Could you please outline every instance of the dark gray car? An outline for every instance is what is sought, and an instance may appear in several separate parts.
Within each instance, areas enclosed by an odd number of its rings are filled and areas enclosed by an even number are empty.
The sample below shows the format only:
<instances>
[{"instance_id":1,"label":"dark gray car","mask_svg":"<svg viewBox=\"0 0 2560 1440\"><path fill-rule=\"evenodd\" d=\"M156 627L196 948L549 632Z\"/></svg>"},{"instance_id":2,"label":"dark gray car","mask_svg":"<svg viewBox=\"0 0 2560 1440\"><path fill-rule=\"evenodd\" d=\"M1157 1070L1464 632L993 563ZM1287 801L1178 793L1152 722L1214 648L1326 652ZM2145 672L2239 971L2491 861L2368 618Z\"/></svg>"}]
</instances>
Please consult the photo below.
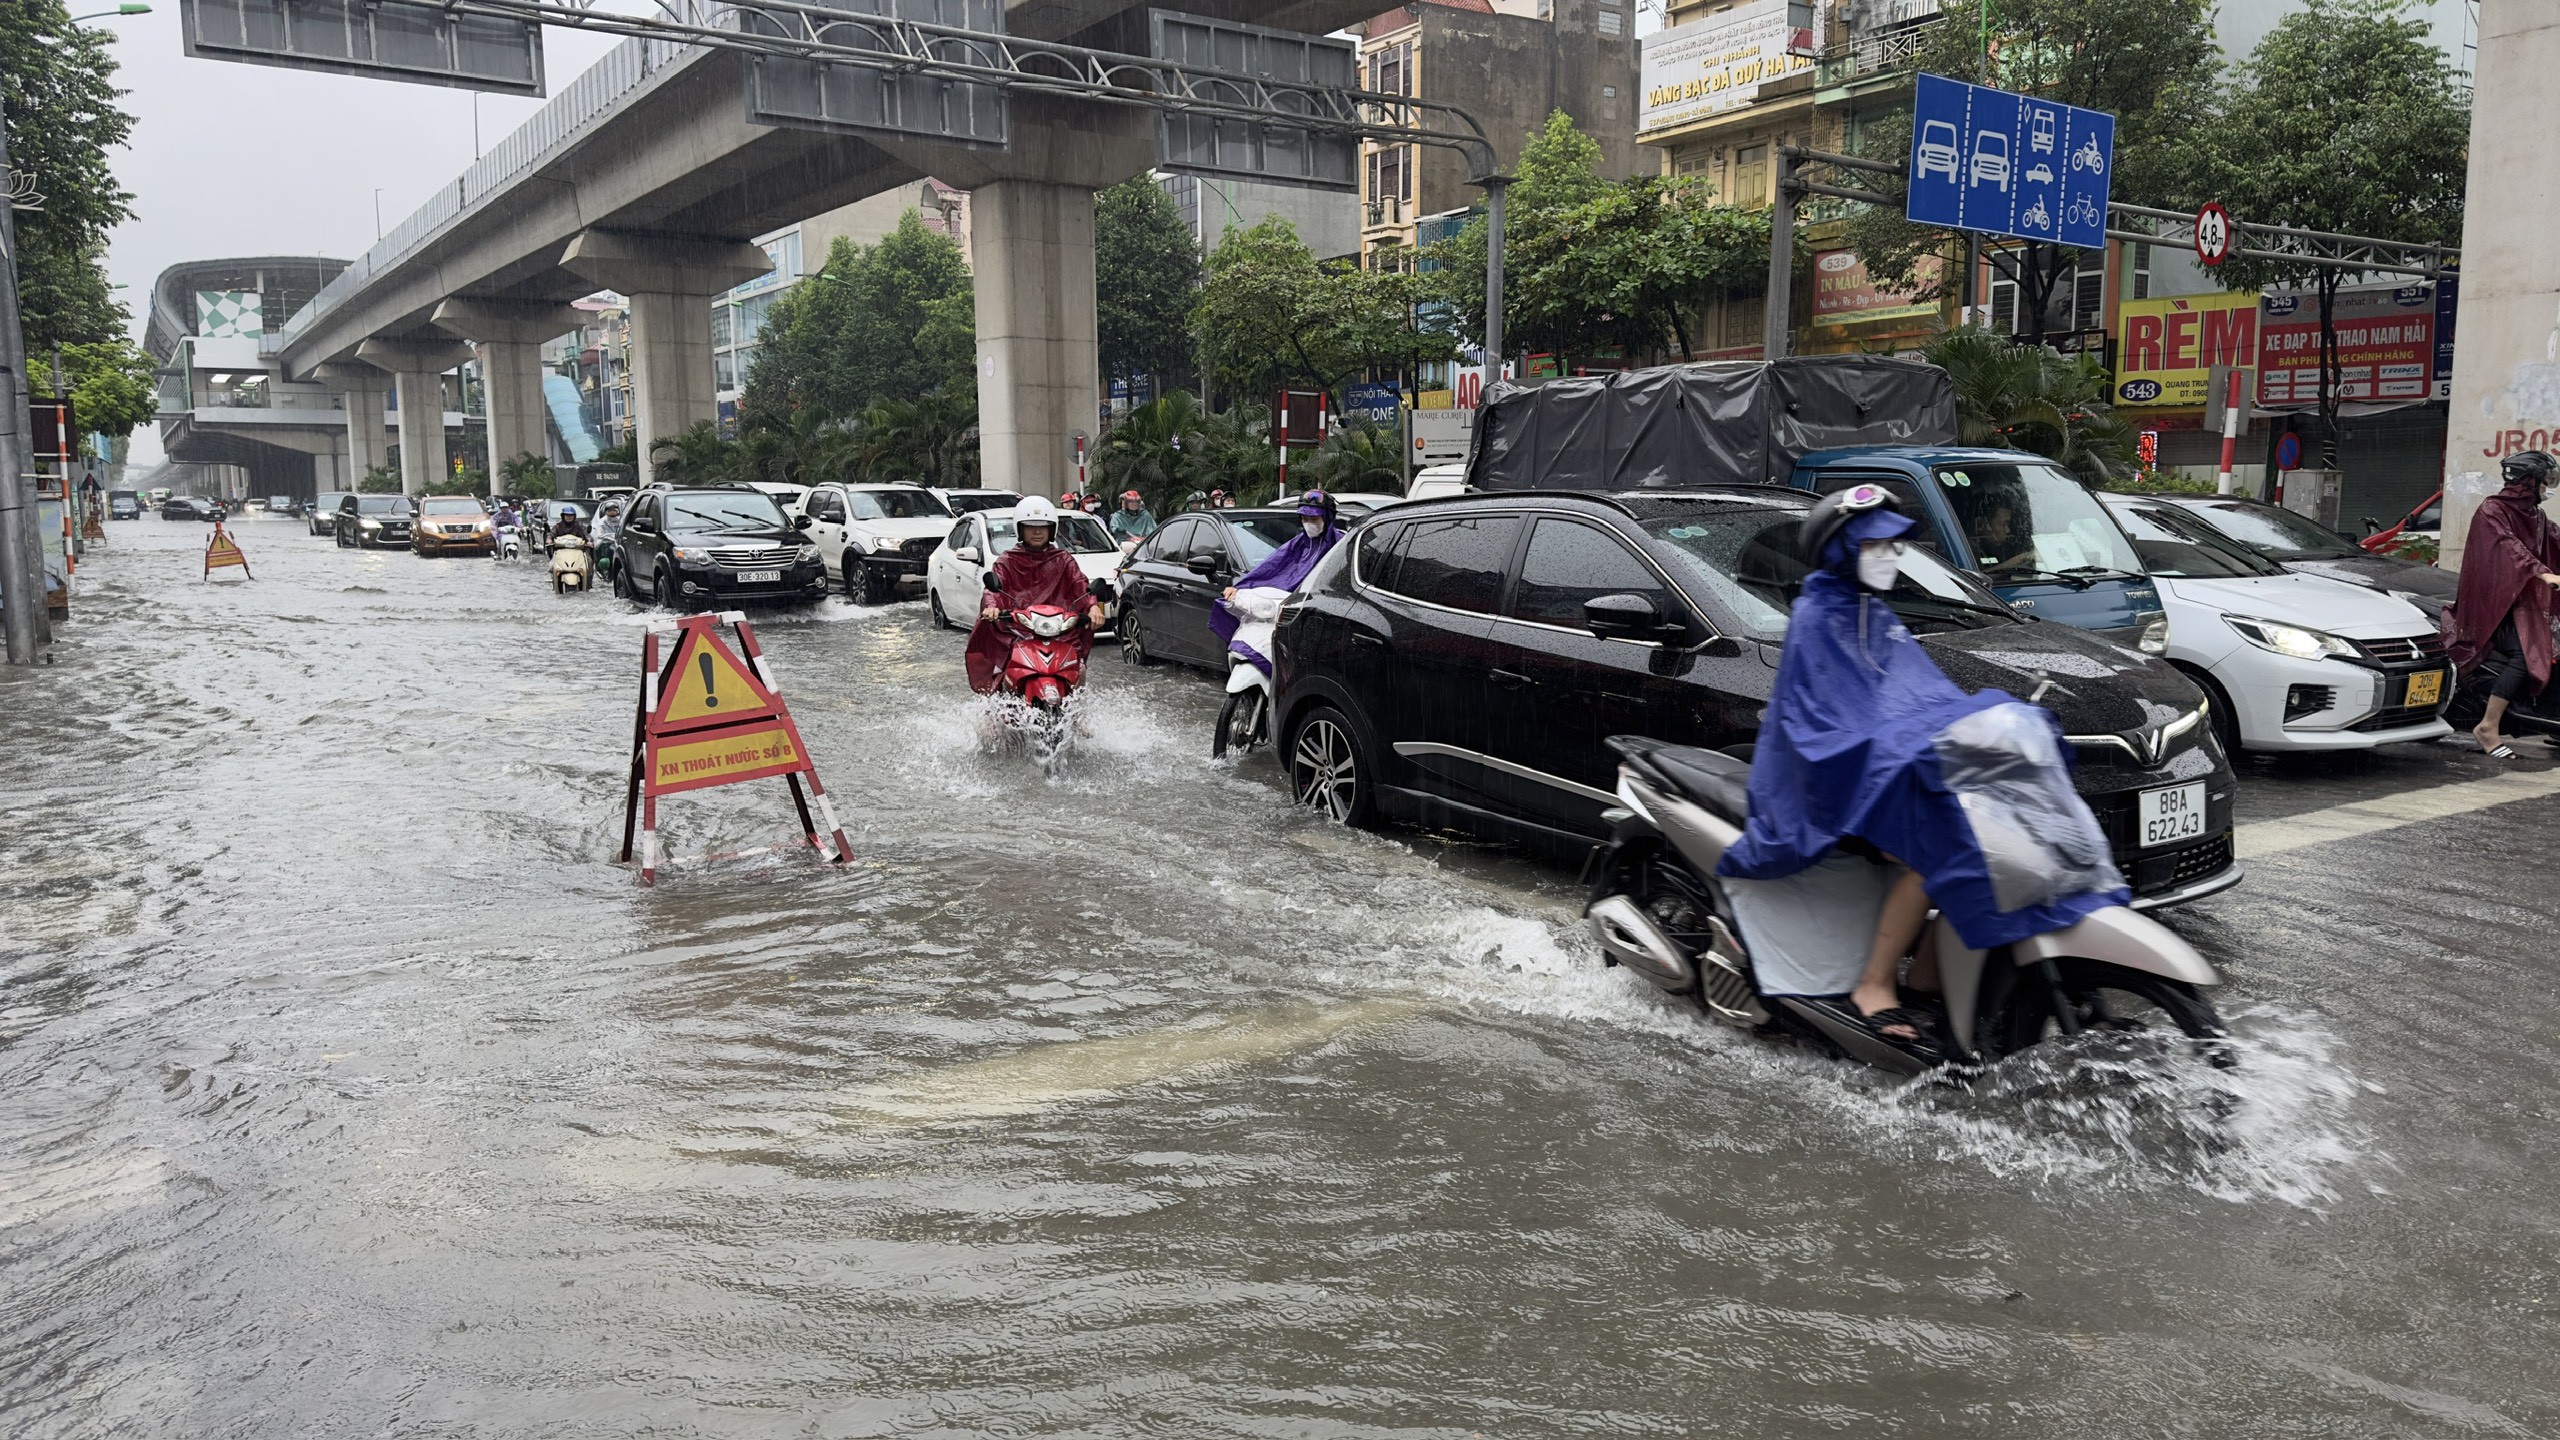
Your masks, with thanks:
<instances>
[{"instance_id":1,"label":"dark gray car","mask_svg":"<svg viewBox=\"0 0 2560 1440\"><path fill-rule=\"evenodd\" d=\"M2173 504L2225 537L2292 572L2318 575L2394 595L2417 607L2432 620L2453 600L2458 580L2452 572L2387 555L2372 554L2307 517L2277 505L2236 496L2160 494L2146 498Z\"/></svg>"}]
</instances>

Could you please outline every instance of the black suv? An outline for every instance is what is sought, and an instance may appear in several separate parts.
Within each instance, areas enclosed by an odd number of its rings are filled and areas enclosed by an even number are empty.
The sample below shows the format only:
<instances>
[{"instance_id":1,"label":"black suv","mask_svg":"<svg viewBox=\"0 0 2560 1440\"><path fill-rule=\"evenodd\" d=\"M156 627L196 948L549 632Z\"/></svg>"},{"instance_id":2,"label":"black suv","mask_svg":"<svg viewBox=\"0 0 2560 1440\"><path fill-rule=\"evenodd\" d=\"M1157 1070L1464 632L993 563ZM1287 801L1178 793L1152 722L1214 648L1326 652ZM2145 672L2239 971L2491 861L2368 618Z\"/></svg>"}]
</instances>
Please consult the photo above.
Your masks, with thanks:
<instances>
[{"instance_id":1,"label":"black suv","mask_svg":"<svg viewBox=\"0 0 2560 1440\"><path fill-rule=\"evenodd\" d=\"M411 500L404 494L349 494L342 497L333 524L336 542L340 547L371 548L379 546L409 546L415 511Z\"/></svg>"},{"instance_id":2,"label":"black suv","mask_svg":"<svg viewBox=\"0 0 2560 1440\"><path fill-rule=\"evenodd\" d=\"M648 599L665 608L693 610L753 602L811 602L824 597L829 586L817 547L802 536L808 520L787 518L772 496L746 486L682 487L655 484L640 491L630 502L615 540L614 592L626 599Z\"/></svg>"},{"instance_id":3,"label":"black suv","mask_svg":"<svg viewBox=\"0 0 2560 1440\"><path fill-rule=\"evenodd\" d=\"M1719 750L1753 742L1804 567L1795 534L1813 497L1774 488L1730 488L1673 494L1510 493L1412 502L1372 517L1320 566L1285 609L1275 638L1281 747L1295 797L1356 825L1390 817L1577 852L1606 835L1602 812L1615 803L1616 760L1604 740L1622 733ZM2105 830L2141 907L2180 903L2236 882L2231 830L2234 780L2193 684L2167 664L2065 625L2022 619L1980 584L1915 545L1887 602L1950 677L1969 692L1997 686L2055 711L2076 750L2075 782ZM2203 806L2203 832L2177 821L2178 801ZM2146 811L2161 837L2143 844Z\"/></svg>"}]
</instances>

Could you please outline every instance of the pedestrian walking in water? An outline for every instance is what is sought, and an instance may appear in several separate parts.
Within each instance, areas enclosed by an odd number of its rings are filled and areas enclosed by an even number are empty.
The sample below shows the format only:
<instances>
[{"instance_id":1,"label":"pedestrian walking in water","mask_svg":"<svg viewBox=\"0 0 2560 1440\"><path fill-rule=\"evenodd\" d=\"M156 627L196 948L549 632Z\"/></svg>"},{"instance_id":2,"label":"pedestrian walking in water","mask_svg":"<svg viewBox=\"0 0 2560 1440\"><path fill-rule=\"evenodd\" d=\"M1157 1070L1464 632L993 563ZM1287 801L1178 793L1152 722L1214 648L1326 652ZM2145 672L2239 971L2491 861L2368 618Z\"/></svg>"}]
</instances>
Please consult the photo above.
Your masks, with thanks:
<instances>
[{"instance_id":1,"label":"pedestrian walking in water","mask_svg":"<svg viewBox=\"0 0 2560 1440\"><path fill-rule=\"evenodd\" d=\"M2536 698L2552 676L2554 592L2560 589L2560 528L2540 508L2558 467L2548 453L2528 451L2509 456L2501 465L2506 488L2482 502L2471 520L2451 623L2449 655L2463 670L2490 661L2497 674L2482 718L2473 731L2484 752L2501 761L2517 753L2502 735L2502 722L2510 706Z\"/></svg>"}]
</instances>

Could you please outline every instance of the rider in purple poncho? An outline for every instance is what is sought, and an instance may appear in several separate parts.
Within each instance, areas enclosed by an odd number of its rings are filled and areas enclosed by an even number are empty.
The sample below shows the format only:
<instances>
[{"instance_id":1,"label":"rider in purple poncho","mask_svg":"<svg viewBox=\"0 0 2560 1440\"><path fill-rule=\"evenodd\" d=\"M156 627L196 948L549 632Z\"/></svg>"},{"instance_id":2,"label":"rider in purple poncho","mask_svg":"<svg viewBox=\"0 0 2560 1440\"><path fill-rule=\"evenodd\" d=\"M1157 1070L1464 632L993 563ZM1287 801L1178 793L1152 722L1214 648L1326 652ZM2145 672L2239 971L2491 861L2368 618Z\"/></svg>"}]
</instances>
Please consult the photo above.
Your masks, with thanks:
<instances>
[{"instance_id":1,"label":"rider in purple poncho","mask_svg":"<svg viewBox=\"0 0 2560 1440\"><path fill-rule=\"evenodd\" d=\"M1222 601L1235 602L1240 592L1266 588L1292 592L1343 537L1333 497L1315 489L1302 495L1297 511L1302 520L1302 533L1282 545L1223 591ZM1244 658L1268 675L1273 669L1270 659L1251 641L1267 633L1268 625L1258 626L1240 638L1241 619L1224 603L1210 608L1209 626L1230 652Z\"/></svg>"}]
</instances>

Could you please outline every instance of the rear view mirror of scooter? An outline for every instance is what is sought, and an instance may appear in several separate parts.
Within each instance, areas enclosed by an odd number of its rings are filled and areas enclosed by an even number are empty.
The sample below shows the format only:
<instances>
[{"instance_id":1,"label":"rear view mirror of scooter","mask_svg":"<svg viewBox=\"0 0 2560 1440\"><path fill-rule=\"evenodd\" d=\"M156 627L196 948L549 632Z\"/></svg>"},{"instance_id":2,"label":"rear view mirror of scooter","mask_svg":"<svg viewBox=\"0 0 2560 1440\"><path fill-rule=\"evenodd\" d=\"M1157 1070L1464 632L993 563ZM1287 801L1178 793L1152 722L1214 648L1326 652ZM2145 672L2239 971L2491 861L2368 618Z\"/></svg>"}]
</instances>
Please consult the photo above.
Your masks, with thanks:
<instances>
[{"instance_id":1,"label":"rear view mirror of scooter","mask_svg":"<svg viewBox=\"0 0 2560 1440\"><path fill-rule=\"evenodd\" d=\"M1090 582L1089 592L1094 599L1108 603L1116 598L1116 590L1109 580L1097 577ZM992 574L988 578L993 579Z\"/></svg>"},{"instance_id":2,"label":"rear view mirror of scooter","mask_svg":"<svg viewBox=\"0 0 2560 1440\"><path fill-rule=\"evenodd\" d=\"M991 570L982 574L982 583L984 590L990 593L1001 593L1001 586L996 575Z\"/></svg>"}]
</instances>

